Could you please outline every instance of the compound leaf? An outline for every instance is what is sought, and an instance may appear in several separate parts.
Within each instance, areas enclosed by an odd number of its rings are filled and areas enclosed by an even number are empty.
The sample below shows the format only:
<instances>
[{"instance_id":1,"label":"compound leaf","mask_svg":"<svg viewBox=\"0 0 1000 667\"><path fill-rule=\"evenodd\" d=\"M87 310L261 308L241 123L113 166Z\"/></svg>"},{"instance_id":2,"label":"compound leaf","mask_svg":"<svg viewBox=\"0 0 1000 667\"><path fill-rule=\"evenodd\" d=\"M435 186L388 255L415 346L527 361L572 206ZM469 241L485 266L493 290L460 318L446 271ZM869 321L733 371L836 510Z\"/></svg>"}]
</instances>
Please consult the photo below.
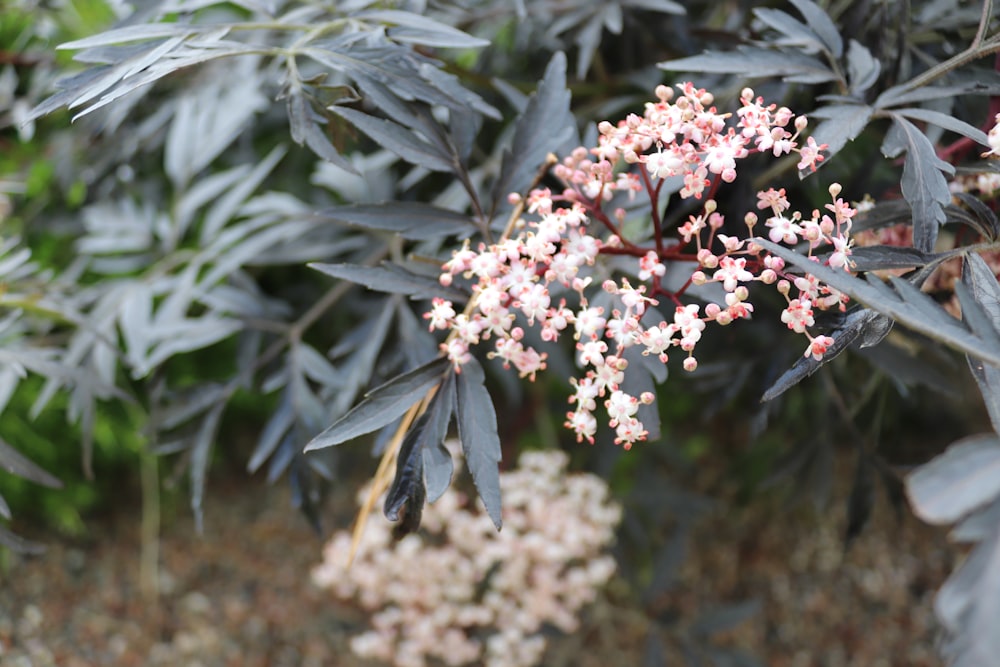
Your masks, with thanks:
<instances>
[{"instance_id":1,"label":"compound leaf","mask_svg":"<svg viewBox=\"0 0 1000 667\"><path fill-rule=\"evenodd\" d=\"M438 358L418 368L405 373L394 378L368 393L360 403L309 442L303 450L307 452L335 445L373 431L389 423L402 415L414 404L423 398L427 390L441 381L441 376L449 362L443 358Z\"/></svg>"},{"instance_id":2,"label":"compound leaf","mask_svg":"<svg viewBox=\"0 0 1000 667\"><path fill-rule=\"evenodd\" d=\"M483 368L473 359L462 366L462 370L456 377L456 408L458 431L467 466L473 478L477 491L485 506L488 514L498 530L502 527L500 482L498 465L501 460L501 450L495 410L492 400L484 384L485 379Z\"/></svg>"},{"instance_id":3,"label":"compound leaf","mask_svg":"<svg viewBox=\"0 0 1000 667\"><path fill-rule=\"evenodd\" d=\"M1000 494L1000 438L995 434L980 434L963 439L951 445L944 453L913 471L906 479L907 493L915 513L924 521L936 524L951 523L988 503Z\"/></svg>"}]
</instances>

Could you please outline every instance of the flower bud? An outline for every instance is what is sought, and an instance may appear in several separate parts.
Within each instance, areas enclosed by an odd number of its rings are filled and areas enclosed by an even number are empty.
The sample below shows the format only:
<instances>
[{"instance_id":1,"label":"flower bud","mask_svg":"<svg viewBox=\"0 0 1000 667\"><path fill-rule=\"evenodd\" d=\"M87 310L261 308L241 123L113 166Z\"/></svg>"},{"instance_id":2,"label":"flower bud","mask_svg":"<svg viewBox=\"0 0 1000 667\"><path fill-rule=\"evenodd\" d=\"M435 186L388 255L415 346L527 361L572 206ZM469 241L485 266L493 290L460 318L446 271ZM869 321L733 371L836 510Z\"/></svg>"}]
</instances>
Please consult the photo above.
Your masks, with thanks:
<instances>
[{"instance_id":1,"label":"flower bud","mask_svg":"<svg viewBox=\"0 0 1000 667\"><path fill-rule=\"evenodd\" d=\"M698 363L695 357L687 357L683 363L683 369L688 372L692 372L697 369Z\"/></svg>"},{"instance_id":2,"label":"flower bud","mask_svg":"<svg viewBox=\"0 0 1000 667\"><path fill-rule=\"evenodd\" d=\"M783 279L778 282L776 288L778 292L782 294L787 296L790 291L791 286L788 280Z\"/></svg>"},{"instance_id":3,"label":"flower bud","mask_svg":"<svg viewBox=\"0 0 1000 667\"><path fill-rule=\"evenodd\" d=\"M752 102L754 98L754 89L747 87L741 91L741 100L748 102Z\"/></svg>"},{"instance_id":4,"label":"flower bud","mask_svg":"<svg viewBox=\"0 0 1000 667\"><path fill-rule=\"evenodd\" d=\"M692 274L691 279L693 285L699 286L705 284L707 281L707 276L701 271L697 271Z\"/></svg>"},{"instance_id":5,"label":"flower bud","mask_svg":"<svg viewBox=\"0 0 1000 667\"><path fill-rule=\"evenodd\" d=\"M842 186L838 183L833 183L829 186L828 190L830 194L834 199L838 197L842 190Z\"/></svg>"},{"instance_id":6,"label":"flower bud","mask_svg":"<svg viewBox=\"0 0 1000 667\"><path fill-rule=\"evenodd\" d=\"M662 84L655 87L655 95L660 101L665 103L670 101L673 97L674 93L673 89L665 85Z\"/></svg>"},{"instance_id":7,"label":"flower bud","mask_svg":"<svg viewBox=\"0 0 1000 667\"><path fill-rule=\"evenodd\" d=\"M808 121L806 116L799 115L795 120L794 125L797 131L801 132L807 127Z\"/></svg>"}]
</instances>

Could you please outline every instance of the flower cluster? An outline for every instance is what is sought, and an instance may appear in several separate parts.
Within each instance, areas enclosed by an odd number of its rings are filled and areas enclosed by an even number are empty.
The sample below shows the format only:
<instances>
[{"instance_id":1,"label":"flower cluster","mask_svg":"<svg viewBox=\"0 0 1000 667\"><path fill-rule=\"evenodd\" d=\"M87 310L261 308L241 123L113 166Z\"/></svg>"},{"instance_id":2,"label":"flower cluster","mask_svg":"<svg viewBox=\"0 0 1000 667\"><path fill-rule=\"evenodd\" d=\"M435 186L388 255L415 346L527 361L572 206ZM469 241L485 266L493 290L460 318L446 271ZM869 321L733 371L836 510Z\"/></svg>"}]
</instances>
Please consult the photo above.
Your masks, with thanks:
<instances>
[{"instance_id":1,"label":"flower cluster","mask_svg":"<svg viewBox=\"0 0 1000 667\"><path fill-rule=\"evenodd\" d=\"M770 241L806 245L809 257L835 268L850 270L852 207L839 197L840 185L830 187L831 203L807 215L792 211L784 189L759 192L757 212L744 213L745 238L723 234L726 220L712 196L720 184L735 181L737 162L753 153L799 154L799 169L816 169L824 150L810 137L802 144L798 137L808 123L787 109L768 104L745 88L736 115L718 113L708 92L684 83L675 102L673 89L661 85L656 90L658 101L647 104L643 117L633 114L616 124L601 122L597 147L576 149L552 170L563 185L561 193L539 187L522 200L512 196L527 212L500 241L471 248L468 243L443 265L442 284L450 285L459 277L471 282L473 296L464 312L458 313L451 302L436 298L426 316L430 329L449 332L442 349L459 371L474 345L492 338L494 348L487 354L531 379L546 366L546 355L530 344L525 327L537 327L539 340L553 343L568 333L574 338L581 375L570 380L574 390L565 424L582 440L593 442L598 425L594 412L602 403L617 443L627 448L649 435L637 415L639 406L656 400L650 392L637 397L622 391L628 349L634 347L666 364L670 348L681 348L684 370L694 371L698 364L694 351L708 322L724 325L753 316L749 283L773 284L789 303L780 317L790 330L809 338L805 355L820 359L834 341L828 336L810 334L815 309L844 308L846 297L810 276L788 272L782 260L765 252L753 234L762 217ZM618 195L633 198L642 191L649 196L653 240L647 247L630 241L622 233L625 209L604 210ZM670 239L659 216L659 198L667 183L674 182L680 197L704 201L700 212L676 226ZM615 279L595 263L600 254L635 258L633 269ZM718 284L720 298L703 304L682 300L690 285ZM698 266L683 285L665 285L669 262L691 262ZM674 306L669 322L657 308L663 299Z\"/></svg>"},{"instance_id":2,"label":"flower cluster","mask_svg":"<svg viewBox=\"0 0 1000 667\"><path fill-rule=\"evenodd\" d=\"M324 562L313 571L313 581L343 599L356 598L364 608L373 611L372 630L353 637L351 647L356 654L402 667L419 667L440 662L449 665L482 664L491 667L529 667L540 662L546 643L541 631L548 624L570 633L578 627L577 613L614 574L615 560L602 552L612 541L621 510L610 500L608 485L595 475L566 473L568 457L560 451L522 453L517 469L501 473L504 530L498 533L486 513L469 509L464 496L453 489L424 509L422 527L431 540L414 533L394 543L389 522L371 522L347 577L351 538L347 532L336 533L324 550Z\"/></svg>"}]
</instances>

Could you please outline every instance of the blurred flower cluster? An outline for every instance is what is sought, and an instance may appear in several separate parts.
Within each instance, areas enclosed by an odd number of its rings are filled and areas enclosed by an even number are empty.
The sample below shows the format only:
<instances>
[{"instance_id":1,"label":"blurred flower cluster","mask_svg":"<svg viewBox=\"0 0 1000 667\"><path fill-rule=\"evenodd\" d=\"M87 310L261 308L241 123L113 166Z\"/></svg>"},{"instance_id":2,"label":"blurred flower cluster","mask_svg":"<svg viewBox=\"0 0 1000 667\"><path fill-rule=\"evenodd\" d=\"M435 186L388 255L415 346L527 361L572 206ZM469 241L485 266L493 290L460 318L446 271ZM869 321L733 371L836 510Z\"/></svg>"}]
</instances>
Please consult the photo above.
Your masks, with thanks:
<instances>
[{"instance_id":1,"label":"blurred flower cluster","mask_svg":"<svg viewBox=\"0 0 1000 667\"><path fill-rule=\"evenodd\" d=\"M351 537L347 530L335 534L324 550L324 562L313 571L313 582L344 599L354 598L372 613L372 629L351 639L351 648L359 656L381 660L400 667L419 667L439 661L447 665L483 664L492 667L527 667L539 663L547 643L541 631L546 624L570 633L578 627L578 611L595 597L595 592L609 580L617 567L613 558L605 553L620 519L620 508L611 501L607 484L595 475L567 473L568 456L560 451L537 451L520 454L518 468L500 474L503 499L503 530L498 533L482 509L472 508L467 497L453 488L423 510L422 531L394 542L390 522L370 521L354 561L350 563ZM364 488L359 495L359 504L368 492Z\"/></svg>"}]
</instances>

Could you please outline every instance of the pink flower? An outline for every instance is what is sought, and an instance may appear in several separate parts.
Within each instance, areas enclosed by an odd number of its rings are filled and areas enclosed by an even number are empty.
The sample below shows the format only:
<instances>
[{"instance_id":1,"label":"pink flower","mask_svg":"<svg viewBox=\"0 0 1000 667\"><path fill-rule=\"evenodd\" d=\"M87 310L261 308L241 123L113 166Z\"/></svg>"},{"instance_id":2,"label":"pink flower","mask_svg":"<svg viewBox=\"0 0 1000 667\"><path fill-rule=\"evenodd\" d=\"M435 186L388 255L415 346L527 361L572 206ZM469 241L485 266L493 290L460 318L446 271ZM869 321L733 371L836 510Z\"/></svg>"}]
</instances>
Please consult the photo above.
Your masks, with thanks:
<instances>
[{"instance_id":1,"label":"pink flower","mask_svg":"<svg viewBox=\"0 0 1000 667\"><path fill-rule=\"evenodd\" d=\"M832 337L820 335L812 339L806 351L803 356L807 357L812 356L815 361L820 361L835 341Z\"/></svg>"}]
</instances>

